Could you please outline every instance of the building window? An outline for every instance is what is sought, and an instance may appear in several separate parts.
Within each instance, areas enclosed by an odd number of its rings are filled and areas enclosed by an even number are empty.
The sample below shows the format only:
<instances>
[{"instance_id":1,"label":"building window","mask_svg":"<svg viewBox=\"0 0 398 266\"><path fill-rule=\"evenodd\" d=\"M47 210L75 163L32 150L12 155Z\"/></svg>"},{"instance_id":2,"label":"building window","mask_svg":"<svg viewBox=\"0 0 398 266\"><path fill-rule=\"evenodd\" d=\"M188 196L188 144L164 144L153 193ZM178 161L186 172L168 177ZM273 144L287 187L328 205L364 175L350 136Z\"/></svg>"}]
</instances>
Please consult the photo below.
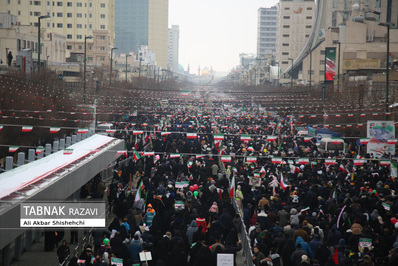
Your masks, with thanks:
<instances>
[{"instance_id":1,"label":"building window","mask_svg":"<svg viewBox=\"0 0 398 266\"><path fill-rule=\"evenodd\" d=\"M89 48L89 50L92 50L92 47L94 46L90 45Z\"/></svg>"},{"instance_id":2,"label":"building window","mask_svg":"<svg viewBox=\"0 0 398 266\"><path fill-rule=\"evenodd\" d=\"M306 34L305 37L308 38L309 36L309 34Z\"/></svg>"},{"instance_id":3,"label":"building window","mask_svg":"<svg viewBox=\"0 0 398 266\"><path fill-rule=\"evenodd\" d=\"M308 75L311 75L309 74L313 75L314 74L314 70L310 70L312 71L308 70Z\"/></svg>"},{"instance_id":4,"label":"building window","mask_svg":"<svg viewBox=\"0 0 398 266\"><path fill-rule=\"evenodd\" d=\"M290 19L290 16L283 16L283 19Z\"/></svg>"},{"instance_id":5,"label":"building window","mask_svg":"<svg viewBox=\"0 0 398 266\"><path fill-rule=\"evenodd\" d=\"M41 12L34 12L34 16L41 16Z\"/></svg>"},{"instance_id":6,"label":"building window","mask_svg":"<svg viewBox=\"0 0 398 266\"><path fill-rule=\"evenodd\" d=\"M20 51L21 49L21 40L19 39L17 39L17 50Z\"/></svg>"},{"instance_id":7,"label":"building window","mask_svg":"<svg viewBox=\"0 0 398 266\"><path fill-rule=\"evenodd\" d=\"M60 7L64 6L63 5L63 2L57 2L57 6Z\"/></svg>"},{"instance_id":8,"label":"building window","mask_svg":"<svg viewBox=\"0 0 398 266\"><path fill-rule=\"evenodd\" d=\"M82 18L82 13L77 13L76 17L77 15L77 18Z\"/></svg>"},{"instance_id":9,"label":"building window","mask_svg":"<svg viewBox=\"0 0 398 266\"><path fill-rule=\"evenodd\" d=\"M105 57L100 57L100 61L105 61Z\"/></svg>"},{"instance_id":10,"label":"building window","mask_svg":"<svg viewBox=\"0 0 398 266\"><path fill-rule=\"evenodd\" d=\"M100 29L105 29L105 25L100 25Z\"/></svg>"},{"instance_id":11,"label":"building window","mask_svg":"<svg viewBox=\"0 0 398 266\"><path fill-rule=\"evenodd\" d=\"M63 13L59 12L57 13L57 17L63 17Z\"/></svg>"},{"instance_id":12,"label":"building window","mask_svg":"<svg viewBox=\"0 0 398 266\"><path fill-rule=\"evenodd\" d=\"M77 35L77 39L82 39L82 35Z\"/></svg>"},{"instance_id":13,"label":"building window","mask_svg":"<svg viewBox=\"0 0 398 266\"><path fill-rule=\"evenodd\" d=\"M290 28L290 25L283 25L283 28Z\"/></svg>"},{"instance_id":14,"label":"building window","mask_svg":"<svg viewBox=\"0 0 398 266\"><path fill-rule=\"evenodd\" d=\"M91 8L92 7L92 3L89 3L89 7Z\"/></svg>"},{"instance_id":15,"label":"building window","mask_svg":"<svg viewBox=\"0 0 398 266\"><path fill-rule=\"evenodd\" d=\"M72 45L67 45L67 50L72 50Z\"/></svg>"},{"instance_id":16,"label":"building window","mask_svg":"<svg viewBox=\"0 0 398 266\"><path fill-rule=\"evenodd\" d=\"M324 70L320 70L319 73L320 75L324 75L325 71L324 73Z\"/></svg>"},{"instance_id":17,"label":"building window","mask_svg":"<svg viewBox=\"0 0 398 266\"><path fill-rule=\"evenodd\" d=\"M23 48L21 49L26 49L26 40L23 40Z\"/></svg>"},{"instance_id":18,"label":"building window","mask_svg":"<svg viewBox=\"0 0 398 266\"><path fill-rule=\"evenodd\" d=\"M306 28L312 28L312 25L306 25Z\"/></svg>"},{"instance_id":19,"label":"building window","mask_svg":"<svg viewBox=\"0 0 398 266\"><path fill-rule=\"evenodd\" d=\"M307 7L307 10L312 10L312 7Z\"/></svg>"},{"instance_id":20,"label":"building window","mask_svg":"<svg viewBox=\"0 0 398 266\"><path fill-rule=\"evenodd\" d=\"M87 57L88 62L89 61L93 61L93 57Z\"/></svg>"},{"instance_id":21,"label":"building window","mask_svg":"<svg viewBox=\"0 0 398 266\"><path fill-rule=\"evenodd\" d=\"M306 19L312 19L312 16L307 16Z\"/></svg>"},{"instance_id":22,"label":"building window","mask_svg":"<svg viewBox=\"0 0 398 266\"><path fill-rule=\"evenodd\" d=\"M50 1L47 1L47 6L51 6L51 5Z\"/></svg>"},{"instance_id":23,"label":"building window","mask_svg":"<svg viewBox=\"0 0 398 266\"><path fill-rule=\"evenodd\" d=\"M288 7L283 8L286 10L290 10L290 8Z\"/></svg>"},{"instance_id":24,"label":"building window","mask_svg":"<svg viewBox=\"0 0 398 266\"><path fill-rule=\"evenodd\" d=\"M89 17L90 18L92 18L92 14L90 12Z\"/></svg>"},{"instance_id":25,"label":"building window","mask_svg":"<svg viewBox=\"0 0 398 266\"><path fill-rule=\"evenodd\" d=\"M78 48L80 50L84 49L83 48L82 45L79 45Z\"/></svg>"},{"instance_id":26,"label":"building window","mask_svg":"<svg viewBox=\"0 0 398 266\"><path fill-rule=\"evenodd\" d=\"M101 18L105 19L105 14L101 14L100 17Z\"/></svg>"},{"instance_id":27,"label":"building window","mask_svg":"<svg viewBox=\"0 0 398 266\"><path fill-rule=\"evenodd\" d=\"M51 26L51 24L49 23L47 23L47 28L50 28Z\"/></svg>"},{"instance_id":28,"label":"building window","mask_svg":"<svg viewBox=\"0 0 398 266\"><path fill-rule=\"evenodd\" d=\"M72 24L67 24L67 28L72 28Z\"/></svg>"},{"instance_id":29,"label":"building window","mask_svg":"<svg viewBox=\"0 0 398 266\"><path fill-rule=\"evenodd\" d=\"M67 6L70 7L72 7L72 2L67 2Z\"/></svg>"},{"instance_id":30,"label":"building window","mask_svg":"<svg viewBox=\"0 0 398 266\"><path fill-rule=\"evenodd\" d=\"M325 60L320 60L320 65L324 65L325 64Z\"/></svg>"},{"instance_id":31,"label":"building window","mask_svg":"<svg viewBox=\"0 0 398 266\"><path fill-rule=\"evenodd\" d=\"M92 29L92 24L89 24L89 29Z\"/></svg>"},{"instance_id":32,"label":"building window","mask_svg":"<svg viewBox=\"0 0 398 266\"><path fill-rule=\"evenodd\" d=\"M282 55L289 55L289 52L282 52Z\"/></svg>"},{"instance_id":33,"label":"building window","mask_svg":"<svg viewBox=\"0 0 398 266\"><path fill-rule=\"evenodd\" d=\"M18 5L22 4L21 3L21 0L18 0ZM10 2L10 1L9 0L9 2Z\"/></svg>"},{"instance_id":34,"label":"building window","mask_svg":"<svg viewBox=\"0 0 398 266\"><path fill-rule=\"evenodd\" d=\"M100 38L100 40L105 40L106 38L106 36L101 35Z\"/></svg>"},{"instance_id":35,"label":"building window","mask_svg":"<svg viewBox=\"0 0 398 266\"><path fill-rule=\"evenodd\" d=\"M287 34L283 34L283 37L289 37L291 35Z\"/></svg>"},{"instance_id":36,"label":"building window","mask_svg":"<svg viewBox=\"0 0 398 266\"><path fill-rule=\"evenodd\" d=\"M67 13L67 17L70 18L72 18L72 13Z\"/></svg>"},{"instance_id":37,"label":"building window","mask_svg":"<svg viewBox=\"0 0 398 266\"><path fill-rule=\"evenodd\" d=\"M34 1L34 5L38 6L41 5L41 1Z\"/></svg>"},{"instance_id":38,"label":"building window","mask_svg":"<svg viewBox=\"0 0 398 266\"><path fill-rule=\"evenodd\" d=\"M289 62L287 61L282 61L282 64L289 64Z\"/></svg>"},{"instance_id":39,"label":"building window","mask_svg":"<svg viewBox=\"0 0 398 266\"><path fill-rule=\"evenodd\" d=\"M77 28L80 29L82 28L82 24L77 24Z\"/></svg>"},{"instance_id":40,"label":"building window","mask_svg":"<svg viewBox=\"0 0 398 266\"><path fill-rule=\"evenodd\" d=\"M67 39L72 39L72 35L70 34L68 34L67 37Z\"/></svg>"},{"instance_id":41,"label":"building window","mask_svg":"<svg viewBox=\"0 0 398 266\"><path fill-rule=\"evenodd\" d=\"M61 23L57 23L57 28L62 28L63 26L63 24Z\"/></svg>"},{"instance_id":42,"label":"building window","mask_svg":"<svg viewBox=\"0 0 398 266\"><path fill-rule=\"evenodd\" d=\"M100 49L101 51L105 51L105 46L101 46Z\"/></svg>"},{"instance_id":43,"label":"building window","mask_svg":"<svg viewBox=\"0 0 398 266\"><path fill-rule=\"evenodd\" d=\"M100 7L103 8L105 8L105 3L101 3Z\"/></svg>"},{"instance_id":44,"label":"building window","mask_svg":"<svg viewBox=\"0 0 398 266\"><path fill-rule=\"evenodd\" d=\"M321 50L320 53L320 55L325 55L325 50Z\"/></svg>"},{"instance_id":45,"label":"building window","mask_svg":"<svg viewBox=\"0 0 398 266\"><path fill-rule=\"evenodd\" d=\"M289 46L289 43L283 43L282 46Z\"/></svg>"},{"instance_id":46,"label":"building window","mask_svg":"<svg viewBox=\"0 0 398 266\"><path fill-rule=\"evenodd\" d=\"M75 5L78 7L82 7L82 3L80 2L79 2Z\"/></svg>"}]
</instances>

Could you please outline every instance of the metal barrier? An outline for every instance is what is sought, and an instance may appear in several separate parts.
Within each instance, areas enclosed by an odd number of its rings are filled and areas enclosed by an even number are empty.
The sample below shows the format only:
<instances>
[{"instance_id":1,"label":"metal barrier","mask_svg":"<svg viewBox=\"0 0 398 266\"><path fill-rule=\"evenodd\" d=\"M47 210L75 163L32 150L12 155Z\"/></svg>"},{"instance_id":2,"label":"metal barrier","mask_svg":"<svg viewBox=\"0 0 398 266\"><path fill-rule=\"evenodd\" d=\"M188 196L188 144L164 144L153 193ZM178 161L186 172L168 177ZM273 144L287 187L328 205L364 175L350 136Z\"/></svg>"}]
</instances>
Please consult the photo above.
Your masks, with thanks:
<instances>
[{"instance_id":1,"label":"metal barrier","mask_svg":"<svg viewBox=\"0 0 398 266\"><path fill-rule=\"evenodd\" d=\"M254 266L253 259L253 255L251 246L250 242L250 238L247 233L246 226L245 226L241 212L238 207L236 202L236 198L234 197L233 196L232 202L236 212L237 213L239 214L242 224L241 234L242 254L245 257L246 261L247 262L245 262L247 266Z\"/></svg>"}]
</instances>

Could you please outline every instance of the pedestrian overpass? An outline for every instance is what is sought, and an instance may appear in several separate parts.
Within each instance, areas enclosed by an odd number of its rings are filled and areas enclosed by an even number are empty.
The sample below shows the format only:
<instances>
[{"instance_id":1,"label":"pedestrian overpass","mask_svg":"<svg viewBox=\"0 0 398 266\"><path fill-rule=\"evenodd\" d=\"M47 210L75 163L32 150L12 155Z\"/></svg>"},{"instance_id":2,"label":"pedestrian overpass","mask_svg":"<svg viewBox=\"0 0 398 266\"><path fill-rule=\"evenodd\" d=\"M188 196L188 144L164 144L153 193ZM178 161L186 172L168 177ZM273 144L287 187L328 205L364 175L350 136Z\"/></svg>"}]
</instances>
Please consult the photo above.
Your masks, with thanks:
<instances>
[{"instance_id":1,"label":"pedestrian overpass","mask_svg":"<svg viewBox=\"0 0 398 266\"><path fill-rule=\"evenodd\" d=\"M110 137L100 135L91 132L72 136L53 145L54 149L46 145L47 156L25 163L25 154L18 154L23 162L17 168L8 169L0 175L0 251L1 265L9 265L13 258L18 260L24 250L29 250L34 239L40 238L41 230L20 228L20 204L26 201L36 202L45 201L43 202L63 201L71 197L74 193L78 193L80 188L97 174L115 161L120 155L120 151L124 150L124 141ZM30 150L28 158L37 157L34 150Z\"/></svg>"}]
</instances>

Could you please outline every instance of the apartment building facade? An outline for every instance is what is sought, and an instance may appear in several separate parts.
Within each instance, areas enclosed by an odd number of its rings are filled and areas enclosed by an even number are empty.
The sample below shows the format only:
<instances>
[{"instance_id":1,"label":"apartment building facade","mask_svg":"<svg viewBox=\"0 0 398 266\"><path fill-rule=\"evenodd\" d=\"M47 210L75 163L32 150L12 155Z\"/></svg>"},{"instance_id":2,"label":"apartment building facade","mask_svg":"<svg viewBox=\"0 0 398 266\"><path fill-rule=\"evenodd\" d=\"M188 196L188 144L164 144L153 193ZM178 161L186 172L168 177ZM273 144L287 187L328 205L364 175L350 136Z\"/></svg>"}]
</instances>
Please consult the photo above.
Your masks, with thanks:
<instances>
[{"instance_id":1,"label":"apartment building facade","mask_svg":"<svg viewBox=\"0 0 398 266\"><path fill-rule=\"evenodd\" d=\"M276 42L277 30L278 12L277 5L269 8L259 8L258 11L257 36L257 58L264 58L270 55L270 54L274 55L276 52Z\"/></svg>"}]
</instances>

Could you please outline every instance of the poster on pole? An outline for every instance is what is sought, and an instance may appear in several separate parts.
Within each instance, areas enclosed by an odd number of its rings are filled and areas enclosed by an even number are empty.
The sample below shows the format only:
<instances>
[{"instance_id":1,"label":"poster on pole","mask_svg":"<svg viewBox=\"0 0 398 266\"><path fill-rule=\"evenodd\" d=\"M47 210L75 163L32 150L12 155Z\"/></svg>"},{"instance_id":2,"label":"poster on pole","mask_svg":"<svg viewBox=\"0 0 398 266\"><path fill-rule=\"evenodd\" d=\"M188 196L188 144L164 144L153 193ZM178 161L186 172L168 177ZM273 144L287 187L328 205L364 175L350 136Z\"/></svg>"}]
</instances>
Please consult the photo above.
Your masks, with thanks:
<instances>
[{"instance_id":1,"label":"poster on pole","mask_svg":"<svg viewBox=\"0 0 398 266\"><path fill-rule=\"evenodd\" d=\"M326 47L325 50L325 81L333 81L335 76L336 70L336 48L334 47Z\"/></svg>"},{"instance_id":2,"label":"poster on pole","mask_svg":"<svg viewBox=\"0 0 398 266\"><path fill-rule=\"evenodd\" d=\"M385 153L395 154L395 144L388 144L387 140L395 138L395 128L394 121L382 121L369 120L367 123L367 138L371 138L370 139L367 145L367 153L372 154L376 157L380 157Z\"/></svg>"}]
</instances>

